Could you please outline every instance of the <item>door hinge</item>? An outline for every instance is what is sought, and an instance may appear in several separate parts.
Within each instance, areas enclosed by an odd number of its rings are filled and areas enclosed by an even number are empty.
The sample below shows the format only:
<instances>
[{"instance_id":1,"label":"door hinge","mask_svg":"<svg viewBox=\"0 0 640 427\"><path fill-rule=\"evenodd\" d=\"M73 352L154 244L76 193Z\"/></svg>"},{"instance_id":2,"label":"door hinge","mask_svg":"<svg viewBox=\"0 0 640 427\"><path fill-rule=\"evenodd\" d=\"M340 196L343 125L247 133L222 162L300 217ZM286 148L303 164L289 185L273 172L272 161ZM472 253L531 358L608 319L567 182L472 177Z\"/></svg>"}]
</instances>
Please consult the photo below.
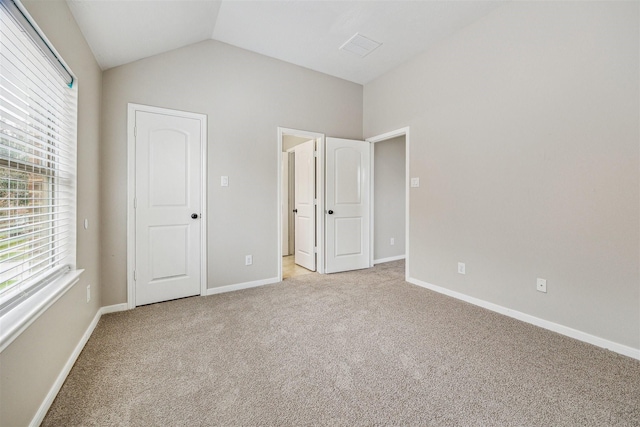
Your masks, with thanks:
<instances>
[{"instance_id":1,"label":"door hinge","mask_svg":"<svg viewBox=\"0 0 640 427\"><path fill-rule=\"evenodd\" d=\"M134 209L137 209L137 198L134 198L133 205L134 205Z\"/></svg>"},{"instance_id":2,"label":"door hinge","mask_svg":"<svg viewBox=\"0 0 640 427\"><path fill-rule=\"evenodd\" d=\"M316 247L314 247L314 253L317 253L318 252L318 248Z\"/></svg>"},{"instance_id":3,"label":"door hinge","mask_svg":"<svg viewBox=\"0 0 640 427\"><path fill-rule=\"evenodd\" d=\"M314 157L317 157L315 158L319 157L319 151L314 151Z\"/></svg>"},{"instance_id":4,"label":"door hinge","mask_svg":"<svg viewBox=\"0 0 640 427\"><path fill-rule=\"evenodd\" d=\"M317 203L317 199L314 199L314 206L316 206L318 202Z\"/></svg>"},{"instance_id":5,"label":"door hinge","mask_svg":"<svg viewBox=\"0 0 640 427\"><path fill-rule=\"evenodd\" d=\"M138 127L134 126L134 137L137 137L137 128Z\"/></svg>"},{"instance_id":6,"label":"door hinge","mask_svg":"<svg viewBox=\"0 0 640 427\"><path fill-rule=\"evenodd\" d=\"M136 270L134 270L133 275L134 281L137 281L137 274Z\"/></svg>"}]
</instances>

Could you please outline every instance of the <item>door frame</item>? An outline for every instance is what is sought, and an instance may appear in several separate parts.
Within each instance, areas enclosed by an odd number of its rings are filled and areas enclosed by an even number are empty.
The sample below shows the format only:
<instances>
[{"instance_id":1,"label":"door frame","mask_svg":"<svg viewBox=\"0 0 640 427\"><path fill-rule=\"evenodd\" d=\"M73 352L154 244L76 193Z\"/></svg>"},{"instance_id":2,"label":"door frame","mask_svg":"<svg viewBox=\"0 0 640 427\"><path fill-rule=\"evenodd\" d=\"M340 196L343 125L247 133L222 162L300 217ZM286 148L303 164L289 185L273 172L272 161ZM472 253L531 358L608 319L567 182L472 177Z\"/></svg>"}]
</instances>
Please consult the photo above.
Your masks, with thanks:
<instances>
[{"instance_id":1,"label":"door frame","mask_svg":"<svg viewBox=\"0 0 640 427\"><path fill-rule=\"evenodd\" d=\"M325 134L316 132L300 130L282 127L277 127L277 204L276 208L278 213L277 218L277 261L278 281L282 281L282 222L281 218L282 204L281 185L282 187L282 157L283 137L286 135L298 136L316 140L318 143L315 149L317 154L315 183L316 189L316 222L315 226L316 242L316 271L322 275L324 272L324 178L324 167L319 167L319 165L324 165L324 154Z\"/></svg>"},{"instance_id":2,"label":"door frame","mask_svg":"<svg viewBox=\"0 0 640 427\"><path fill-rule=\"evenodd\" d=\"M370 182L371 188L370 203L370 267L374 267L374 226L375 222L374 213L374 173L375 143L392 139L401 136L405 136L405 281L410 277L409 259L410 239L409 229L410 230L410 158L410 127L405 127L372 137L365 139L371 146L370 170L371 176Z\"/></svg>"},{"instance_id":3,"label":"door frame","mask_svg":"<svg viewBox=\"0 0 640 427\"><path fill-rule=\"evenodd\" d=\"M127 163L127 284L127 305L129 309L135 308L135 289L134 270L136 265L135 252L136 239L135 216L135 190L136 186L135 177L136 169L135 146L135 116L137 111L159 114L163 114L199 120L201 129L201 138L200 142L201 150L201 231L200 264L201 268L200 275L200 295L206 295L207 289L207 178L207 116L203 114L176 110L133 103L128 103L127 130L127 148L128 152Z\"/></svg>"}]
</instances>

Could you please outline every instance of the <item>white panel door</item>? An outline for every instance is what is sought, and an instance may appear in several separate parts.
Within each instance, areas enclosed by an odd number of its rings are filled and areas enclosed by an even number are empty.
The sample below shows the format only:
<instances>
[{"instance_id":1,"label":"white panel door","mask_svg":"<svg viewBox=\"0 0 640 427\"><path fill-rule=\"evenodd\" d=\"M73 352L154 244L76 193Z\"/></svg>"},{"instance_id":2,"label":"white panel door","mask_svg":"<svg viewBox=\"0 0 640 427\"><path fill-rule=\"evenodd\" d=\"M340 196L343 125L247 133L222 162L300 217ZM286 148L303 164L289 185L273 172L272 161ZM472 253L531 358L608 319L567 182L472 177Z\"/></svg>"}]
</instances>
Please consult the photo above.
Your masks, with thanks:
<instances>
[{"instance_id":1,"label":"white panel door","mask_svg":"<svg viewBox=\"0 0 640 427\"><path fill-rule=\"evenodd\" d=\"M368 268L370 246L369 241L370 231L369 227L370 215L370 147L368 142L333 138L326 138L326 187L325 191L326 203L326 272L330 273Z\"/></svg>"},{"instance_id":2,"label":"white panel door","mask_svg":"<svg viewBox=\"0 0 640 427\"><path fill-rule=\"evenodd\" d=\"M289 256L289 176L289 152L282 152L281 174L282 178L281 195L282 205L281 205L282 243L282 256Z\"/></svg>"},{"instance_id":3,"label":"white panel door","mask_svg":"<svg viewBox=\"0 0 640 427\"><path fill-rule=\"evenodd\" d=\"M196 119L141 111L137 111L135 117L136 134L135 141L135 191L136 195L135 220L135 305L141 305L201 294L201 158L201 122Z\"/></svg>"},{"instance_id":4,"label":"white panel door","mask_svg":"<svg viewBox=\"0 0 640 427\"><path fill-rule=\"evenodd\" d=\"M303 267L312 271L316 270L315 243L315 206L314 202L315 194L315 173L314 140L310 140L299 145L294 148L295 162L295 263Z\"/></svg>"}]
</instances>

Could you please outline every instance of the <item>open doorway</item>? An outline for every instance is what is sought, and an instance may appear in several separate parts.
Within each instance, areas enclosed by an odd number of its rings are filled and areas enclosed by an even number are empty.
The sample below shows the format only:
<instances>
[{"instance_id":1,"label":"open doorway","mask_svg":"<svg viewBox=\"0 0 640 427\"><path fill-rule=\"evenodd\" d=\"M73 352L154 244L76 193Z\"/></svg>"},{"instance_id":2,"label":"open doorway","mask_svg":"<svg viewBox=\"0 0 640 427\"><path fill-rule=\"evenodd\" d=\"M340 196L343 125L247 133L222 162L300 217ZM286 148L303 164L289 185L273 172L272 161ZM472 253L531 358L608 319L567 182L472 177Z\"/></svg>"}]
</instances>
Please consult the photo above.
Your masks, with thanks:
<instances>
[{"instance_id":1,"label":"open doorway","mask_svg":"<svg viewBox=\"0 0 640 427\"><path fill-rule=\"evenodd\" d=\"M391 139L379 142L373 145L374 182L373 225L374 232L373 247L373 263L376 264L405 259L405 174L405 136L402 135Z\"/></svg>"},{"instance_id":2,"label":"open doorway","mask_svg":"<svg viewBox=\"0 0 640 427\"><path fill-rule=\"evenodd\" d=\"M315 223L315 233L311 230L305 234L314 238L314 244L309 244L307 254L311 260L315 260L315 270L321 274L342 272L373 267L373 241L374 232L371 219L373 211L372 143L385 140L406 133L386 134L366 141L337 138L325 138L324 134L279 127L277 149L278 169L278 240L277 257L279 280L283 278L282 255L297 255L299 248L299 230L291 229L291 210L300 217L300 203L296 194L293 204L288 191L290 184L284 184L284 174L290 177L299 175L299 167L293 166L293 173L283 164L290 163L291 156L282 154L293 148L294 153L305 143L315 143L312 163L315 168L315 173L307 171L308 182L315 178L315 182L309 189L307 200L313 200L314 209L309 210L316 216L309 223ZM409 140L407 132L406 137L407 151ZM304 263L294 262L299 265Z\"/></svg>"},{"instance_id":3,"label":"open doorway","mask_svg":"<svg viewBox=\"0 0 640 427\"><path fill-rule=\"evenodd\" d=\"M324 134L292 129L278 128L278 139L280 186L279 195L279 244L280 248L279 275L281 280L317 271L322 273L322 253L318 250L321 246L322 228L321 214L323 208L321 198L322 168L317 167L321 160L317 157L324 140Z\"/></svg>"},{"instance_id":4,"label":"open doorway","mask_svg":"<svg viewBox=\"0 0 640 427\"><path fill-rule=\"evenodd\" d=\"M405 259L405 277L409 277L409 236L410 177L409 173L410 145L409 127L390 132L367 139L371 144L372 192L371 216L372 220L371 233L371 265Z\"/></svg>"}]
</instances>

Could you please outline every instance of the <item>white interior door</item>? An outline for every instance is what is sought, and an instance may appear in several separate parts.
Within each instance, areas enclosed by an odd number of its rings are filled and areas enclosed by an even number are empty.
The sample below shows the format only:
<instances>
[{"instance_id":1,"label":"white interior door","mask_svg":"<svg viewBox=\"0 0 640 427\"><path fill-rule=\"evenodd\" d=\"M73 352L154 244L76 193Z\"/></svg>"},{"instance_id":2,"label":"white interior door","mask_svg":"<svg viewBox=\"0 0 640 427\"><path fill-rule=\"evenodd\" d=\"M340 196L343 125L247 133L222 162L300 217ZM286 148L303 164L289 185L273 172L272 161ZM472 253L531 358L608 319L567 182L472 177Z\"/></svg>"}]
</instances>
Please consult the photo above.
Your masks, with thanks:
<instances>
[{"instance_id":1,"label":"white interior door","mask_svg":"<svg viewBox=\"0 0 640 427\"><path fill-rule=\"evenodd\" d=\"M135 120L135 305L141 305L201 294L201 256L202 168L201 164L202 122L197 119L136 110Z\"/></svg>"},{"instance_id":2,"label":"white interior door","mask_svg":"<svg viewBox=\"0 0 640 427\"><path fill-rule=\"evenodd\" d=\"M285 256L289 255L289 181L289 177L288 173L289 169L289 153L283 151L282 156L282 165L281 171L282 175L281 195L282 205L281 210L282 232L282 251L281 255Z\"/></svg>"},{"instance_id":3,"label":"white interior door","mask_svg":"<svg viewBox=\"0 0 640 427\"><path fill-rule=\"evenodd\" d=\"M370 147L368 142L362 141L333 138L326 138L326 186L325 190L326 204L325 210L326 228L326 272L330 273L360 269L369 268L370 234Z\"/></svg>"},{"instance_id":4,"label":"white interior door","mask_svg":"<svg viewBox=\"0 0 640 427\"><path fill-rule=\"evenodd\" d=\"M316 270L315 243L315 205L314 201L315 195L315 173L314 140L310 140L299 145L294 148L295 160L295 263L303 267L312 271Z\"/></svg>"}]
</instances>

